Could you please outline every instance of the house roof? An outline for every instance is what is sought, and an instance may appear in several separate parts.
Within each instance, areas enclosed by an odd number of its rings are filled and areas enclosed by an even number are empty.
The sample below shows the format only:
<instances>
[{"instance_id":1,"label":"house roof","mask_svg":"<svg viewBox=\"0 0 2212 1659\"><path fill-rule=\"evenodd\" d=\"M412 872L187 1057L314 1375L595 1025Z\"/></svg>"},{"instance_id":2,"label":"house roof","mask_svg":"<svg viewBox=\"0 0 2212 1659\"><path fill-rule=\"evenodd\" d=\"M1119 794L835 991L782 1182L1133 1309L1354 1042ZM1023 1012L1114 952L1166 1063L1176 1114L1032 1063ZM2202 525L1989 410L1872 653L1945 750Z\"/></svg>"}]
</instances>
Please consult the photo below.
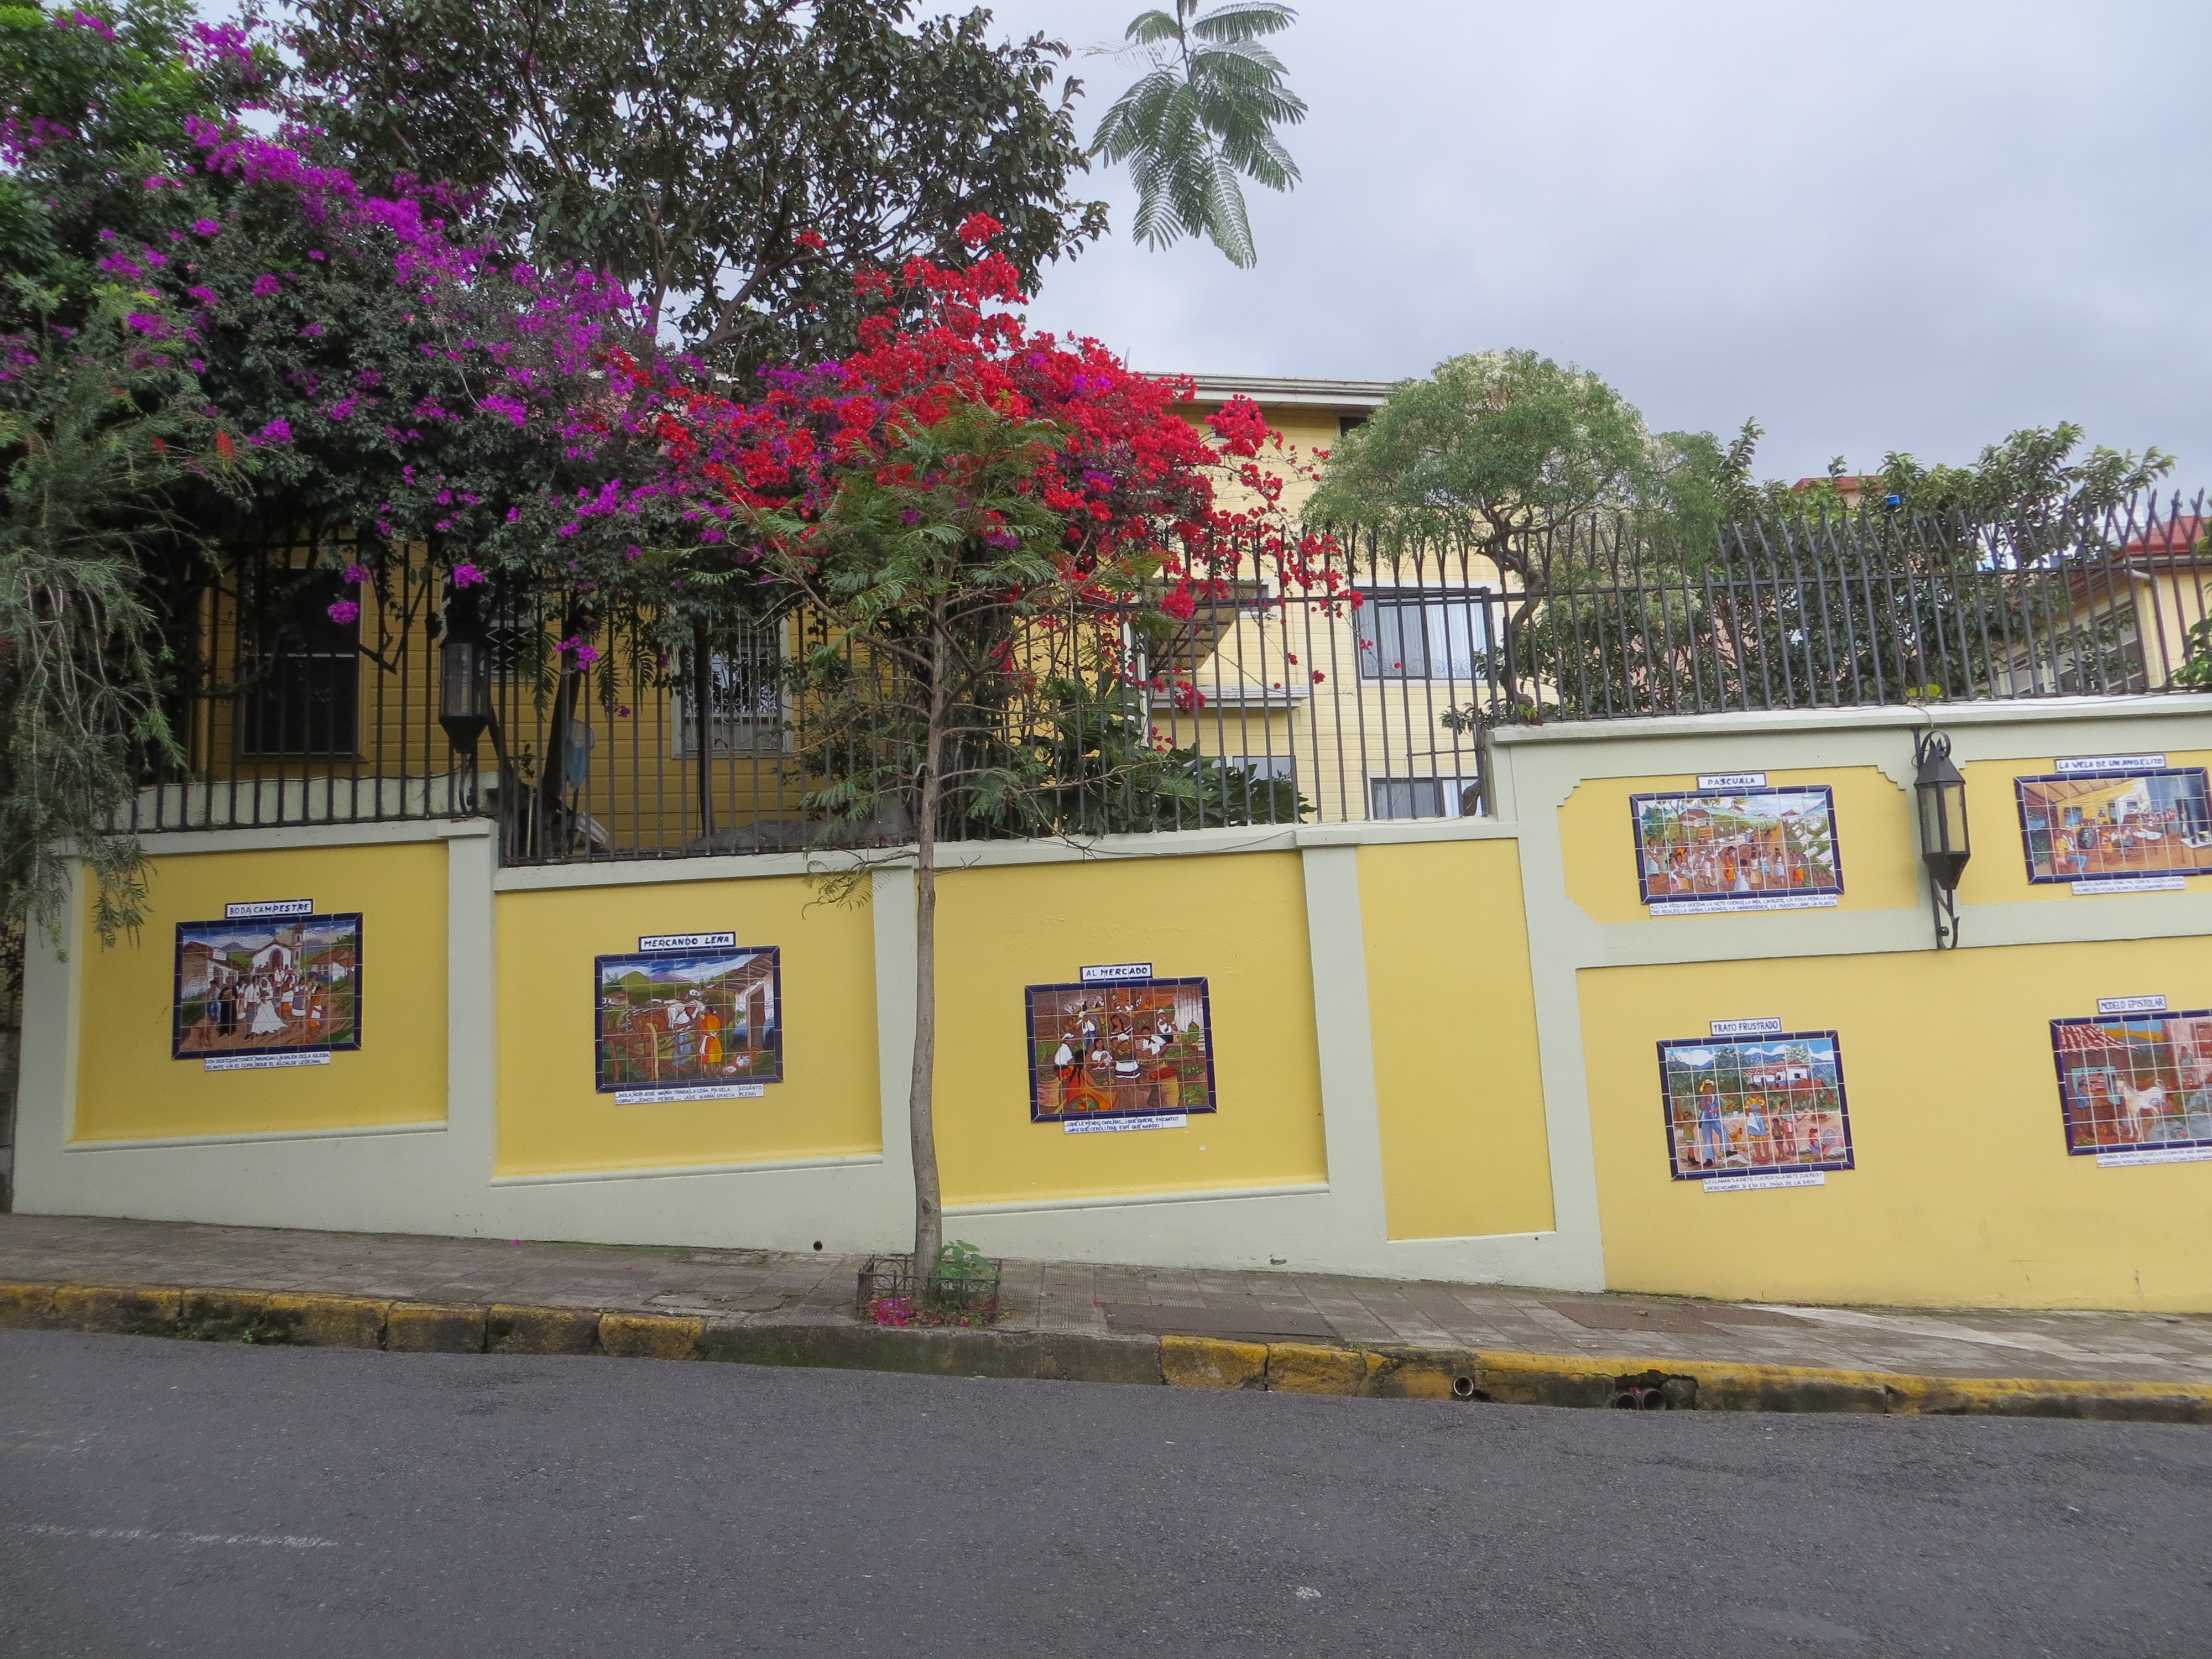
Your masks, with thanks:
<instances>
[{"instance_id":1,"label":"house roof","mask_svg":"<svg viewBox=\"0 0 2212 1659\"><path fill-rule=\"evenodd\" d=\"M1371 410L1382 404L1396 382L1194 373L1183 376L1161 376L1164 378L1188 378L1195 382L1197 403L1219 403L1241 395L1262 404L1322 408L1340 410Z\"/></svg>"},{"instance_id":2,"label":"house roof","mask_svg":"<svg viewBox=\"0 0 2212 1659\"><path fill-rule=\"evenodd\" d=\"M2116 557L2130 562L2141 561L2152 563L2203 562L2205 557L2197 550L2208 532L2212 532L2212 517L2192 514L2178 514L2162 523L2155 523L2124 543Z\"/></svg>"}]
</instances>

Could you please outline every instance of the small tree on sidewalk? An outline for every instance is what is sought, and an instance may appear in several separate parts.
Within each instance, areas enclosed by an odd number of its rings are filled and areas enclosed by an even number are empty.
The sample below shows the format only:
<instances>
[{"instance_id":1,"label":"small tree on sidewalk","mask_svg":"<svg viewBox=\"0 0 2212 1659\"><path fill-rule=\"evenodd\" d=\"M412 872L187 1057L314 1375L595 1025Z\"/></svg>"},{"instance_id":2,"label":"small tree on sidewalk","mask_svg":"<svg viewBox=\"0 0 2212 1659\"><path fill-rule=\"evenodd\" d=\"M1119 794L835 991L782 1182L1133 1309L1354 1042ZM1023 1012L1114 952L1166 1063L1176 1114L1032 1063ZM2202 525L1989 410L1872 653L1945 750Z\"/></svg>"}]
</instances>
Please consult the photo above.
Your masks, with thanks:
<instances>
[{"instance_id":1,"label":"small tree on sidewalk","mask_svg":"<svg viewBox=\"0 0 2212 1659\"><path fill-rule=\"evenodd\" d=\"M1078 802L1092 798L1157 803L1200 795L1221 764L1170 747L1146 727L1128 643L1133 629L1189 617L1194 594L1226 589L1206 552L1225 519L1213 508L1212 472L1256 453L1265 425L1239 416L1219 448L1173 411L1179 388L1133 374L1096 343L1030 335L1000 307L1020 301L1012 264L987 252L963 270L910 264L899 278L867 277L884 309L862 327L863 349L843 362L780 374L762 404L725 411L713 470L756 544L765 580L807 618L807 644L792 669L809 727L810 803L842 825L879 822L892 802L911 814L916 883L916 1010L908 1101L916 1194L915 1277L924 1282L942 1250L942 1191L934 1142L936 907L941 841L981 823L1003 834L1066 835L1097 827ZM1291 580L1309 566L1278 531L1271 546ZM849 893L869 872L862 858L828 879ZM963 233L978 248L999 228L980 215ZM920 297L927 325L903 330L896 319Z\"/></svg>"}]
</instances>

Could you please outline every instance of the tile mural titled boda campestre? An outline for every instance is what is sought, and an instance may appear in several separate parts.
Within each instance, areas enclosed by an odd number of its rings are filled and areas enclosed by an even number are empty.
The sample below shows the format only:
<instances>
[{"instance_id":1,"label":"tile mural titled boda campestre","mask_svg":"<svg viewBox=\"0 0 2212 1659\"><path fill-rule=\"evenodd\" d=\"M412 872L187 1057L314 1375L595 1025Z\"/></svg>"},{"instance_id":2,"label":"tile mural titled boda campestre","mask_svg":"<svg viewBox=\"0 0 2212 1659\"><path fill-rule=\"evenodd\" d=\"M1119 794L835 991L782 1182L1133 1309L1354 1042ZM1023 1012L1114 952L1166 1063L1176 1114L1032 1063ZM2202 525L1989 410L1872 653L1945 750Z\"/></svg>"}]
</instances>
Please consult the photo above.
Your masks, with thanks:
<instances>
[{"instance_id":1,"label":"tile mural titled boda campestre","mask_svg":"<svg viewBox=\"0 0 2212 1659\"><path fill-rule=\"evenodd\" d=\"M1205 978L1142 979L1130 982L1032 986L1026 992L1033 1122L1209 1113L1216 1109L1207 988Z\"/></svg>"},{"instance_id":2,"label":"tile mural titled boda campestre","mask_svg":"<svg viewBox=\"0 0 2212 1659\"><path fill-rule=\"evenodd\" d=\"M1659 1042L1658 1050L1672 1175L1676 1181L1852 1169L1855 1164L1836 1033L1820 1032L1776 1033L1753 1040L1687 1039Z\"/></svg>"},{"instance_id":3,"label":"tile mural titled boda campestre","mask_svg":"<svg viewBox=\"0 0 2212 1659\"><path fill-rule=\"evenodd\" d=\"M258 1055L325 1054L331 1050L357 1049L361 1045L362 916L357 913L185 922L177 926L172 1055L178 1059L204 1059L214 1070L249 1068Z\"/></svg>"},{"instance_id":4,"label":"tile mural titled boda campestre","mask_svg":"<svg viewBox=\"0 0 2212 1659\"><path fill-rule=\"evenodd\" d=\"M1832 907L1844 890L1831 790L1825 786L1648 793L1631 797L1641 898L1655 916L1758 909Z\"/></svg>"},{"instance_id":5,"label":"tile mural titled boda campestre","mask_svg":"<svg viewBox=\"0 0 2212 1659\"><path fill-rule=\"evenodd\" d=\"M732 946L702 951L647 951L595 958L597 1090L617 1094L617 1103L645 1103L659 1094L670 1098L731 1098L755 1085L783 1081L779 948Z\"/></svg>"}]
</instances>

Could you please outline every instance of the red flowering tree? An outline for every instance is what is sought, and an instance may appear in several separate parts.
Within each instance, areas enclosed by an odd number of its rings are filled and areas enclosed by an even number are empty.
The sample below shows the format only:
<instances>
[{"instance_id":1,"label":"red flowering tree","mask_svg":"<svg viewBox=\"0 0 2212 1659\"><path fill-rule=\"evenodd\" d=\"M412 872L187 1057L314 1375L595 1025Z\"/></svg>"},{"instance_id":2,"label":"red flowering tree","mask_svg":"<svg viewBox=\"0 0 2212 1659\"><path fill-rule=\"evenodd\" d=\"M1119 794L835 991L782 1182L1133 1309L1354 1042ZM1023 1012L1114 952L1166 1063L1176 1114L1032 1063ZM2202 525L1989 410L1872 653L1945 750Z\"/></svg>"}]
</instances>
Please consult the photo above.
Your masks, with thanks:
<instances>
[{"instance_id":1,"label":"red flowering tree","mask_svg":"<svg viewBox=\"0 0 2212 1659\"><path fill-rule=\"evenodd\" d=\"M962 230L977 256L958 269L918 263L860 279L882 308L861 325L862 349L842 362L772 374L767 395L746 406L692 406L682 417L702 501L717 492L732 511L732 557L756 560L760 581L808 619L807 644L793 670L815 735L812 803L844 823L910 820L917 884L917 1001L909 1091L919 1274L930 1273L942 1249L941 1201L933 1133L935 905L939 842L950 833L1066 834L1116 826L1107 810L1115 799L1196 803L1224 769L1154 737L1134 700L1133 640L1171 631L1240 573L1212 553L1231 520L1214 505L1214 480L1256 463L1267 428L1248 404L1216 423L1217 444L1174 412L1190 389L1134 374L1097 343L1030 334L1008 307L1022 301L1013 266L987 248L999 227L979 215ZM1267 557L1287 580L1308 580L1315 562L1264 509L1241 518L1243 558ZM867 871L859 860L837 882L849 890ZM900 325L919 301L923 325Z\"/></svg>"}]
</instances>

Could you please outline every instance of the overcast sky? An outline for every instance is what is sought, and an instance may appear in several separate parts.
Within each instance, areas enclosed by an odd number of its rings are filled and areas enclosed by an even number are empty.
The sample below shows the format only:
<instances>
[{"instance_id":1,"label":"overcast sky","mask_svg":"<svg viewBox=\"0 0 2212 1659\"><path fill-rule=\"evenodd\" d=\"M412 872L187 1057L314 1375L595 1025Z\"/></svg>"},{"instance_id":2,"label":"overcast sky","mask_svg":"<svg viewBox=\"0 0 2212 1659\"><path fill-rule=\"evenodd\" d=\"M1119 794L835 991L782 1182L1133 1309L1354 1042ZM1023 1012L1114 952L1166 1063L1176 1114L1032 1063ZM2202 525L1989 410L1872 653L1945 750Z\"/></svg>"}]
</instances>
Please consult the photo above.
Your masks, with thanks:
<instances>
[{"instance_id":1,"label":"overcast sky","mask_svg":"<svg viewBox=\"0 0 2212 1659\"><path fill-rule=\"evenodd\" d=\"M1039 325L1098 336L1145 369L1395 380L1464 350L1526 346L1599 372L1641 407L1655 428L1732 431L1749 415L1766 427L1761 473L1790 477L1903 448L1927 460L1965 460L2016 427L2077 420L2096 442L2178 453L2177 483L2212 485L2212 99L2205 95L2212 5L2112 1L1947 0L1838 5L1777 0L1309 0L1278 50L1312 114L1285 137L1305 178L1291 196L1248 190L1261 261L1240 273L1208 246L1147 251L1126 239L1131 191L1118 172L1091 176L1115 210L1115 236L1048 276L1030 316ZM1042 28L1079 47L1115 40L1141 0L997 0L1007 32ZM1082 58L1084 136L1134 71L1127 62Z\"/></svg>"}]
</instances>

